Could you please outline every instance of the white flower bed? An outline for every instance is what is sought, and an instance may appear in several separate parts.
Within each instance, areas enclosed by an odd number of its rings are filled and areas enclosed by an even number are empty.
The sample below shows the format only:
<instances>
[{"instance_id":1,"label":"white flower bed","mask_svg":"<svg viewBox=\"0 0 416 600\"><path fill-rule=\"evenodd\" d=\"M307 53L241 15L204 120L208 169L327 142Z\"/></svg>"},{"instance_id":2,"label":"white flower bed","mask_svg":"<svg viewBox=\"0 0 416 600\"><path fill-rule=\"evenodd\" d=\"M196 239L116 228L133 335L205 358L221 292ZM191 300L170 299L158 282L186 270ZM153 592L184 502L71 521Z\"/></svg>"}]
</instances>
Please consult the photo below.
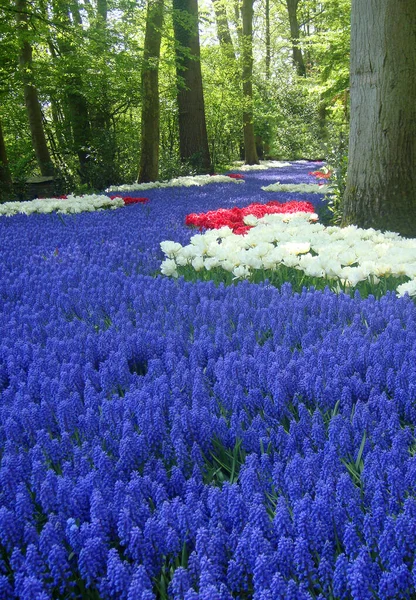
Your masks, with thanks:
<instances>
[{"instance_id":1,"label":"white flower bed","mask_svg":"<svg viewBox=\"0 0 416 600\"><path fill-rule=\"evenodd\" d=\"M253 171L264 170L272 168L279 168L290 167L292 163L281 161L260 161L260 164L256 165L246 165L241 161L237 161L233 163L234 165L233 170L244 171Z\"/></svg>"},{"instance_id":2,"label":"white flower bed","mask_svg":"<svg viewBox=\"0 0 416 600\"><path fill-rule=\"evenodd\" d=\"M227 227L192 236L189 245L182 247L179 243L168 241L161 242L161 248L167 257L160 267L164 275L178 276L178 267L190 266L197 271L219 267L234 274L234 278L249 278L255 269L272 270L282 265L303 271L306 276L339 280L345 286L355 287L361 281L370 280L377 283L380 276L407 276L412 280L397 287L397 295L416 295L416 239L406 239L393 232L382 233L373 229L362 229L352 226L341 228L335 226L327 227L315 222L318 215L303 213L288 214L271 214L259 219L251 215L245 218L246 223L254 226L245 236L236 235Z\"/></svg>"},{"instance_id":3,"label":"white flower bed","mask_svg":"<svg viewBox=\"0 0 416 600\"><path fill-rule=\"evenodd\" d=\"M322 164L323 166L324 162L322 161L313 161L302 159L293 161L292 160L293 164L309 164L312 162L320 164Z\"/></svg>"},{"instance_id":4,"label":"white flower bed","mask_svg":"<svg viewBox=\"0 0 416 600\"><path fill-rule=\"evenodd\" d=\"M165 182L155 181L157 182L127 184L116 186L112 186L106 189L106 192L123 191L121 192L146 190L154 188L159 188L178 187L182 186L186 187L195 186L201 186L216 183L244 183L244 180L236 180L224 175L198 175L196 176L187 176L175 178Z\"/></svg>"},{"instance_id":5,"label":"white flower bed","mask_svg":"<svg viewBox=\"0 0 416 600\"><path fill-rule=\"evenodd\" d=\"M324 185L314 184L282 184L278 181L277 183L262 187L261 189L265 191L278 192L286 192L309 193L316 193L325 194L331 192L332 190L331 186L323 184Z\"/></svg>"},{"instance_id":6,"label":"white flower bed","mask_svg":"<svg viewBox=\"0 0 416 600\"><path fill-rule=\"evenodd\" d=\"M41 199L36 199L31 201L11 202L0 204L0 216L12 216L16 214L49 213L56 212L61 213L72 214L84 212L91 212L103 209L114 209L125 206L122 198L116 198L112 200L107 196L93 194L81 196L68 195L66 199L49 198Z\"/></svg>"}]
</instances>

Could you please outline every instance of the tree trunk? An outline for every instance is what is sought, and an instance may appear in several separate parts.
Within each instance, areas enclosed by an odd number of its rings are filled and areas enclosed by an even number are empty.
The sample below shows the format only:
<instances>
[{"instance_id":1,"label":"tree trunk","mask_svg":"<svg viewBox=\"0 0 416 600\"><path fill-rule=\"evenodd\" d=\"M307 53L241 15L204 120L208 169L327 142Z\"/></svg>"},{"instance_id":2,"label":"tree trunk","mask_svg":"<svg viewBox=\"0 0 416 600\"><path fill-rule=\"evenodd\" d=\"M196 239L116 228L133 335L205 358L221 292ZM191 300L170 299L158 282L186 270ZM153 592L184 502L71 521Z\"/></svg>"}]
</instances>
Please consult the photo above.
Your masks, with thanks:
<instances>
[{"instance_id":1,"label":"tree trunk","mask_svg":"<svg viewBox=\"0 0 416 600\"><path fill-rule=\"evenodd\" d=\"M197 0L173 0L173 19L175 42L177 81L177 94L179 126L179 143L181 160L191 165L196 171L201 173L210 171L211 167L206 124L201 69L198 24L198 7Z\"/></svg>"},{"instance_id":2,"label":"tree trunk","mask_svg":"<svg viewBox=\"0 0 416 600\"><path fill-rule=\"evenodd\" d=\"M91 128L87 101L83 92L83 84L81 75L75 54L74 46L68 38L68 32L64 36L60 36L57 41L60 56L65 58L66 65L63 77L63 82L68 115L72 132L74 149L78 157L79 163L79 175L82 183L91 184L90 169L89 170L90 160ZM71 21L69 16L70 6L65 2L55 0L53 5L55 17L62 26L69 29L71 28Z\"/></svg>"},{"instance_id":3,"label":"tree trunk","mask_svg":"<svg viewBox=\"0 0 416 600\"><path fill-rule=\"evenodd\" d=\"M97 0L97 14L100 16L104 23L107 21L107 17L108 7L107 0Z\"/></svg>"},{"instance_id":4,"label":"tree trunk","mask_svg":"<svg viewBox=\"0 0 416 600\"><path fill-rule=\"evenodd\" d=\"M265 65L265 69L266 81L270 80L270 74L271 52L271 46L270 23L270 0L266 0L265 3L265 44L266 48Z\"/></svg>"},{"instance_id":5,"label":"tree trunk","mask_svg":"<svg viewBox=\"0 0 416 600\"><path fill-rule=\"evenodd\" d=\"M416 237L416 179L415 175L416 157L416 68L415 59L416 37L416 3L412 0L352 0L351 55L351 112L348 171L344 201L343 225L353 223L361 227L395 231L407 236Z\"/></svg>"},{"instance_id":6,"label":"tree trunk","mask_svg":"<svg viewBox=\"0 0 416 600\"><path fill-rule=\"evenodd\" d=\"M328 107L326 101L322 98L318 107L318 116L319 136L320 140L325 143L328 139L327 116L328 118Z\"/></svg>"},{"instance_id":7,"label":"tree trunk","mask_svg":"<svg viewBox=\"0 0 416 600\"><path fill-rule=\"evenodd\" d=\"M299 0L286 0L289 19L293 62L299 76L306 76L306 68L304 62L302 51L299 44L300 38L300 29L297 15L297 11Z\"/></svg>"},{"instance_id":8,"label":"tree trunk","mask_svg":"<svg viewBox=\"0 0 416 600\"><path fill-rule=\"evenodd\" d=\"M229 57L235 62L236 58L234 47L228 23L226 8L223 0L213 0L213 5L216 18L217 30L217 34L220 45L224 52Z\"/></svg>"},{"instance_id":9,"label":"tree trunk","mask_svg":"<svg viewBox=\"0 0 416 600\"><path fill-rule=\"evenodd\" d=\"M8 162L5 144L2 130L1 121L0 123L0 202L3 198L7 200L7 197L10 193L12 189L12 180Z\"/></svg>"},{"instance_id":10,"label":"tree trunk","mask_svg":"<svg viewBox=\"0 0 416 600\"><path fill-rule=\"evenodd\" d=\"M253 120L253 104L252 81L253 60L252 39L253 0L243 0L242 9L242 69L243 91L243 128L245 156L245 163L250 165L259 164L256 148Z\"/></svg>"},{"instance_id":11,"label":"tree trunk","mask_svg":"<svg viewBox=\"0 0 416 600\"><path fill-rule=\"evenodd\" d=\"M94 114L91 120L92 124L94 130L106 134L111 126L111 120L109 96L109 87L107 78L103 77L100 82L100 99L96 106L91 107ZM108 11L107 0L97 0L97 6L95 22L95 35L96 51L104 55L108 52L107 29L107 15Z\"/></svg>"},{"instance_id":12,"label":"tree trunk","mask_svg":"<svg viewBox=\"0 0 416 600\"><path fill-rule=\"evenodd\" d=\"M52 176L54 173L54 169L47 144L43 125L42 114L37 92L33 77L32 48L28 40L29 34L27 8L27 4L26 0L16 0L17 16L17 29L20 45L20 52L19 61L23 83L25 104L27 112L33 145L38 165L42 176Z\"/></svg>"},{"instance_id":13,"label":"tree trunk","mask_svg":"<svg viewBox=\"0 0 416 600\"><path fill-rule=\"evenodd\" d=\"M164 4L163 0L149 0L147 9L146 28L141 78L142 87L141 142L141 153L138 179L139 183L154 181L158 180L159 158L160 124L159 87L158 82L159 63Z\"/></svg>"}]
</instances>

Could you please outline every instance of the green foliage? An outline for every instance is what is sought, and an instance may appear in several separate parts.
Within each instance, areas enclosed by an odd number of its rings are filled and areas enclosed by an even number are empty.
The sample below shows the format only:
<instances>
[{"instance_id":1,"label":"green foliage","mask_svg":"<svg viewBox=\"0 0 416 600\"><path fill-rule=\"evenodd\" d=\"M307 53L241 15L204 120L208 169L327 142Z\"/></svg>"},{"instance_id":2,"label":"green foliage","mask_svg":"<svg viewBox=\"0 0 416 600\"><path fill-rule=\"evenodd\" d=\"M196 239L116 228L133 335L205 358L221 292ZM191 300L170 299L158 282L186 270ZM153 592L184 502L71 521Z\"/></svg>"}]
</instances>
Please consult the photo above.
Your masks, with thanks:
<instances>
[{"instance_id":1,"label":"green foliage","mask_svg":"<svg viewBox=\"0 0 416 600\"><path fill-rule=\"evenodd\" d=\"M101 189L113 184L133 182L137 177L140 152L141 87L140 72L143 49L145 17L145 2L138 3L131 0L116 0L110 5L106 23L98 14L95 3L57 2L35 0L29 4L29 35L33 50L34 76L43 114L47 140L55 165L66 191ZM307 78L298 78L292 63L288 16L285 3L270 3L271 40L270 44L271 66L269 79L265 75L265 3L255 4L253 48L254 52L254 127L259 149L266 157L291 159L327 157L334 170L338 196L332 201L337 218L346 168L346 122L348 118L348 61L350 0L299 0L298 15L301 34L300 42L307 68ZM223 51L215 35L216 24L211 2L204 6L200 26L202 43L201 52L206 117L210 149L214 170L221 171L241 156L242 146L242 114L241 47L239 36L240 18L232 0L224 0L235 53ZM5 5L0 8L0 111L11 172L16 185L38 172L28 125L18 66L19 49L16 41L13 8ZM192 173L198 166L191 161L185 165L179 161L175 58L171 9L167 6L167 16L163 34L159 81L160 91L160 179L167 179L180 174ZM74 127L77 118L70 106L71 94L85 104L88 126L81 146ZM80 154L85 157L85 165L80 165ZM340 145L341 130L344 136Z\"/></svg>"},{"instance_id":2,"label":"green foliage","mask_svg":"<svg viewBox=\"0 0 416 600\"><path fill-rule=\"evenodd\" d=\"M289 282L295 292L300 292L305 288L310 289L323 290L327 288L336 293L342 292L354 296L357 291L363 299L371 295L378 299L390 291L395 291L399 285L410 280L408 276L401 276L386 275L375 280L371 275L369 279L359 282L356 286L352 287L339 278L331 277L312 277L307 275L301 270L281 264L272 269L253 269L248 279L254 283L267 283L279 288L285 283ZM209 270L203 269L196 271L191 265L178 267L178 276L183 276L186 281L212 281L217 285L222 283L226 285L236 285L240 280L234 276L232 272L226 271L220 267L216 267Z\"/></svg>"},{"instance_id":3,"label":"green foliage","mask_svg":"<svg viewBox=\"0 0 416 600\"><path fill-rule=\"evenodd\" d=\"M348 137L345 129L339 128L335 128L335 140L333 137L332 142L328 146L326 158L327 158L327 166L332 173L330 181L334 191L330 196L328 205L329 209L332 214L332 223L338 225L341 223L343 206L343 198L345 190L348 164Z\"/></svg>"}]
</instances>

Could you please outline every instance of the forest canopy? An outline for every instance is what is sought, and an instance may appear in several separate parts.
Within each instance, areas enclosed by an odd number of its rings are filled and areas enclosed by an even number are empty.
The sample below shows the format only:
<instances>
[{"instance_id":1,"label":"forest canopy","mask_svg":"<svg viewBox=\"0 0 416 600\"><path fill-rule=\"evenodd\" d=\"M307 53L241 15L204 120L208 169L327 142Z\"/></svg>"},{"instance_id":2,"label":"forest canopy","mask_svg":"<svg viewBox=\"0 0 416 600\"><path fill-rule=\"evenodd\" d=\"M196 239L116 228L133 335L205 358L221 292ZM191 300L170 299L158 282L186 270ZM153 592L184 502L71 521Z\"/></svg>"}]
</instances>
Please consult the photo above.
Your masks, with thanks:
<instances>
[{"instance_id":1,"label":"forest canopy","mask_svg":"<svg viewBox=\"0 0 416 600\"><path fill-rule=\"evenodd\" d=\"M342 165L349 114L349 72L350 2L346 0L260 0L244 2L237 0L205 0L199 3L183 2L108 0L20 0L0 6L0 138L3 192L12 183L17 194L29 177L53 174L62 191L101 190L111 184L137 181L141 157L157 152L156 165L147 177L163 179L176 175L220 170L238 158L245 159L246 127L252 128L253 145L251 162L264 158L286 159L307 158L327 158ZM192 127L202 133L190 147L186 129L192 107L206 120ZM193 80L200 66L202 85L195 100ZM149 117L145 107L158 107L158 114ZM251 29L245 30L244 14L251 18ZM147 118L149 123L147 136L143 136Z\"/></svg>"}]
</instances>

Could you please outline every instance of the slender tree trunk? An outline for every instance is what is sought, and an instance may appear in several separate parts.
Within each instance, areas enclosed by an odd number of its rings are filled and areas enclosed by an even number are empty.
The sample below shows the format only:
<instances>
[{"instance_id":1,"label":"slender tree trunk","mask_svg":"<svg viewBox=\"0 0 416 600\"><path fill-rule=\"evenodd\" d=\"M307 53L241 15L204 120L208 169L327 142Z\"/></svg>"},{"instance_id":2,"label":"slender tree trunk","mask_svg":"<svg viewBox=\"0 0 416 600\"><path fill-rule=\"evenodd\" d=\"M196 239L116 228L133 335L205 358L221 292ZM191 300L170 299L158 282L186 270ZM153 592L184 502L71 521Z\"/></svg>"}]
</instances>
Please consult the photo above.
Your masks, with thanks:
<instances>
[{"instance_id":1,"label":"slender tree trunk","mask_svg":"<svg viewBox=\"0 0 416 600\"><path fill-rule=\"evenodd\" d=\"M328 116L328 107L326 101L322 98L318 107L318 118L319 132L319 136L322 142L326 142L328 139L327 118Z\"/></svg>"},{"instance_id":2,"label":"slender tree trunk","mask_svg":"<svg viewBox=\"0 0 416 600\"><path fill-rule=\"evenodd\" d=\"M224 2L224 0L213 0L213 5L216 18L217 30L217 34L220 45L223 50L227 56L236 62L236 56L232 39L229 27L226 9Z\"/></svg>"},{"instance_id":3,"label":"slender tree trunk","mask_svg":"<svg viewBox=\"0 0 416 600\"><path fill-rule=\"evenodd\" d=\"M253 102L252 81L253 61L252 38L253 4L253 0L243 0L242 9L242 69L243 91L243 126L245 159L245 163L250 165L255 164L259 164L256 148L253 119Z\"/></svg>"},{"instance_id":4,"label":"slender tree trunk","mask_svg":"<svg viewBox=\"0 0 416 600\"><path fill-rule=\"evenodd\" d=\"M106 131L110 128L111 115L110 114L110 103L108 98L109 94L108 85L108 80L103 78L101 82L100 97L100 103L95 107L95 114L93 120L94 129ZM108 9L107 0L97 0L97 12L95 22L96 43L97 51L105 55L108 50L107 33L107 17Z\"/></svg>"},{"instance_id":5,"label":"slender tree trunk","mask_svg":"<svg viewBox=\"0 0 416 600\"><path fill-rule=\"evenodd\" d=\"M40 171L43 176L52 176L55 172L48 148L42 120L42 114L37 92L34 81L33 73L32 54L32 48L29 42L29 34L27 10L27 4L26 0L16 0L17 16L17 29L20 45L20 52L19 61L23 83L25 104L27 112L31 134L33 146Z\"/></svg>"},{"instance_id":6,"label":"slender tree trunk","mask_svg":"<svg viewBox=\"0 0 416 600\"><path fill-rule=\"evenodd\" d=\"M160 112L158 79L161 37L163 21L163 12L164 4L163 0L148 0L144 49L141 78L142 88L142 112L141 135L141 152L138 183L154 181L158 180L159 160L160 126Z\"/></svg>"},{"instance_id":7,"label":"slender tree trunk","mask_svg":"<svg viewBox=\"0 0 416 600\"><path fill-rule=\"evenodd\" d=\"M233 4L234 6L234 24L236 29L238 41L238 44L241 48L242 42L242 37L243 33L242 28L242 0L234 0Z\"/></svg>"},{"instance_id":8,"label":"slender tree trunk","mask_svg":"<svg viewBox=\"0 0 416 600\"><path fill-rule=\"evenodd\" d=\"M197 172L209 172L211 168L205 113L200 58L200 50L198 26L198 7L197 0L173 0L173 21L176 47L177 93L179 125L179 140L181 160L192 165Z\"/></svg>"},{"instance_id":9,"label":"slender tree trunk","mask_svg":"<svg viewBox=\"0 0 416 600\"><path fill-rule=\"evenodd\" d=\"M76 59L74 47L67 37L61 36L58 40L58 47L60 56L66 59L67 67L66 67L63 81L68 115L72 130L74 149L78 157L79 163L79 175L82 183L91 183L89 170L90 160L91 128L87 101L83 92L83 84L81 74ZM65 2L55 0L53 5L55 16L61 24L68 28L72 27L69 14L70 10L69 5ZM73 8L78 5L73 2Z\"/></svg>"},{"instance_id":10,"label":"slender tree trunk","mask_svg":"<svg viewBox=\"0 0 416 600\"><path fill-rule=\"evenodd\" d=\"M10 193L12 189L12 180L8 162L5 144L3 134L2 127L0 121L0 202L3 198L7 200L7 197Z\"/></svg>"},{"instance_id":11,"label":"slender tree trunk","mask_svg":"<svg viewBox=\"0 0 416 600\"><path fill-rule=\"evenodd\" d=\"M270 80L270 75L271 53L271 46L270 23L270 0L266 0L265 3L265 44L266 48L265 65L265 69L266 81Z\"/></svg>"},{"instance_id":12,"label":"slender tree trunk","mask_svg":"<svg viewBox=\"0 0 416 600\"><path fill-rule=\"evenodd\" d=\"M416 179L415 175L416 157L416 65L415 57L416 39L416 3L412 0L352 0L351 55L351 112L348 171L344 203L343 225L353 223L362 227L396 231L406 236L416 237Z\"/></svg>"},{"instance_id":13,"label":"slender tree trunk","mask_svg":"<svg viewBox=\"0 0 416 600\"><path fill-rule=\"evenodd\" d=\"M300 38L300 29L298 20L297 11L299 0L286 0L286 3L288 11L292 48L293 63L299 76L306 76L306 69L301 48L299 44Z\"/></svg>"},{"instance_id":14,"label":"slender tree trunk","mask_svg":"<svg viewBox=\"0 0 416 600\"><path fill-rule=\"evenodd\" d=\"M97 13L105 23L107 22L107 18L108 6L107 0L97 0Z\"/></svg>"}]
</instances>

